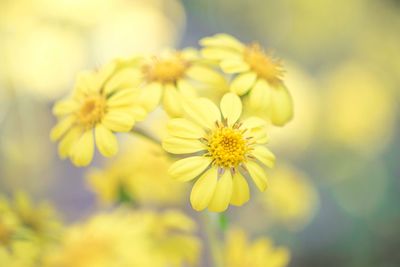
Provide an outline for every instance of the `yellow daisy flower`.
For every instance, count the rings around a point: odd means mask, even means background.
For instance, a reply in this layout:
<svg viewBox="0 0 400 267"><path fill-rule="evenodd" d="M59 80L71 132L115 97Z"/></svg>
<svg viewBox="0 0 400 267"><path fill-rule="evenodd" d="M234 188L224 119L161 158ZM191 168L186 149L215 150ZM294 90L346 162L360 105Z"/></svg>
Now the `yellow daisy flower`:
<svg viewBox="0 0 400 267"><path fill-rule="evenodd" d="M290 121L293 116L293 105L291 96L283 82L282 78L284 71L281 62L268 55L258 43L244 44L232 36L225 34L218 34L214 36L203 38L200 42L203 47L202 54L206 59L213 60L218 64L225 73L235 74L230 86L230 90L240 96L247 95L250 108L257 110L264 110L273 124L281 126Z"/></svg>
<svg viewBox="0 0 400 267"><path fill-rule="evenodd" d="M284 247L274 247L271 240L268 238L260 238L249 244L246 234L243 231L236 229L229 231L224 250L224 266L235 267L240 267L244 266L249 267L284 267L288 265L290 258L290 251Z"/></svg>
<svg viewBox="0 0 400 267"><path fill-rule="evenodd" d="M208 99L202 98L191 101L184 107L187 118L178 118L170 120L167 127L170 136L163 140L162 146L167 151L174 154L190 154L185 158L177 161L170 167L169 172L172 177L181 181L188 181L200 176L192 188L190 199L193 208L199 211L208 207L211 211L221 212L227 209L229 204L240 206L249 200L249 187L243 174L250 176L261 191L265 190L267 186L267 179L266 174L259 163L272 167L275 159L274 155L262 145L266 143L268 138L264 128L265 123L261 118L251 117L243 121L238 121L242 111L242 105L239 97L232 93L228 93L221 99L220 109Z"/></svg>
<svg viewBox="0 0 400 267"><path fill-rule="evenodd" d="M137 83L137 79L134 73L130 69L123 66L118 66L117 62L113 62L96 71L83 73L78 79L73 94L69 99L58 102L54 107L53 111L60 121L51 132L51 139L55 141L60 139L59 148L59 153L61 158L70 157L71 161L77 166L87 166L92 160L94 152L94 142L102 155L108 157L115 155L118 149L118 144L114 132L127 132L131 130L135 121L143 119L146 115L146 111L138 102L139 94L133 88Z"/></svg>
<svg viewBox="0 0 400 267"><path fill-rule="evenodd" d="M182 113L182 102L186 98L190 98L196 96L195 84L197 88L205 87L209 86L219 88L227 87L226 81L221 75L200 59L196 50L187 48L181 51L165 51L157 55L139 58L133 61L133 65L136 70L137 74L140 78L142 91L141 99L148 112L154 110L161 102L165 111L172 117L179 117Z"/></svg>

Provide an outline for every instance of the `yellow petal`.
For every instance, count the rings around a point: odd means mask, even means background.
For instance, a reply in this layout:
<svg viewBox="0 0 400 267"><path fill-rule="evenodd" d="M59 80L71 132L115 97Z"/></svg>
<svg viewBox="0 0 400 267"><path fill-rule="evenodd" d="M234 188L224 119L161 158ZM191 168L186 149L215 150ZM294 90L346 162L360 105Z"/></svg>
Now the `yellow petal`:
<svg viewBox="0 0 400 267"><path fill-rule="evenodd" d="M217 34L211 37L206 37L200 40L200 44L203 46L211 46L224 47L234 49L238 51L242 51L244 47L244 45L238 40L232 36L227 34Z"/></svg>
<svg viewBox="0 0 400 267"><path fill-rule="evenodd" d="M267 186L267 177L265 172L257 163L253 161L250 161L246 163L246 166L251 177L256 185L259 189L262 192L266 190Z"/></svg>
<svg viewBox="0 0 400 267"><path fill-rule="evenodd" d="M111 130L115 132L129 132L132 128L135 122L134 118L131 114L127 112L114 110L112 110L106 114L103 119L101 123L106 127Z"/></svg>
<svg viewBox="0 0 400 267"><path fill-rule="evenodd" d="M173 85L166 85L164 90L163 103L163 107L166 112L167 112L169 116L174 117L180 117L182 114L182 101L181 96Z"/></svg>
<svg viewBox="0 0 400 267"><path fill-rule="evenodd" d="M271 100L271 93L274 88L271 88L269 84L264 80L262 79L257 80L257 81L252 89L249 94L249 100L251 107L252 108L256 110L264 109L268 107L269 107Z"/></svg>
<svg viewBox="0 0 400 267"><path fill-rule="evenodd" d="M110 80L111 77L114 73L116 69L116 62L114 61L111 62L103 66L96 72L95 73L95 79L97 84L96 86L100 91L100 89L105 87L106 86L106 82Z"/></svg>
<svg viewBox="0 0 400 267"><path fill-rule="evenodd" d="M250 197L250 193L248 184L245 178L238 172L236 172L233 176L233 186L232 197L230 203L233 205L237 206L241 206L248 201Z"/></svg>
<svg viewBox="0 0 400 267"><path fill-rule="evenodd" d="M104 87L104 91L106 95L108 95L118 90L124 89L131 88L138 86L141 80L141 73L139 69L129 68L125 68L121 70L116 72L106 83Z"/></svg>
<svg viewBox="0 0 400 267"><path fill-rule="evenodd" d="M262 146L256 146L252 152L251 152L257 159L268 167L272 169L275 163L275 155L268 149Z"/></svg>
<svg viewBox="0 0 400 267"><path fill-rule="evenodd" d="M99 92L101 88L95 71L83 71L77 75L77 78L74 90L74 93L77 94L83 93L86 94L91 94L95 92Z"/></svg>
<svg viewBox="0 0 400 267"><path fill-rule="evenodd" d="M93 130L91 129L83 133L83 134L73 147L72 146L70 157L73 164L77 166L87 166L92 160L94 152L94 145Z"/></svg>
<svg viewBox="0 0 400 267"><path fill-rule="evenodd" d="M264 144L268 142L269 138L269 137L265 129L266 128L255 128L251 130L246 132L245 131L245 136L248 137L252 137L254 141L258 144Z"/></svg>
<svg viewBox="0 0 400 267"><path fill-rule="evenodd" d="M203 172L211 163L211 159L209 157L199 156L190 157L176 161L170 167L168 171L172 178L176 179L180 181L188 181L193 179Z"/></svg>
<svg viewBox="0 0 400 267"><path fill-rule="evenodd" d="M127 106L131 106L137 103L139 98L139 93L132 89L125 89L115 92L112 96L107 99L107 108L114 108Z"/></svg>
<svg viewBox="0 0 400 267"><path fill-rule="evenodd" d="M216 105L210 100L205 98L198 98L185 102L183 106L185 113L192 121L201 126L207 129L210 129L214 127L216 122L221 120L221 115L220 111Z"/></svg>
<svg viewBox="0 0 400 267"><path fill-rule="evenodd" d="M187 139L180 138L174 137L170 137L165 139L162 143L162 147L168 152L175 154L186 154L193 153L204 150L206 149L205 145L200 142L199 140Z"/></svg>
<svg viewBox="0 0 400 267"><path fill-rule="evenodd" d="M245 129L261 128L266 126L266 121L258 117L250 117L242 121L242 128Z"/></svg>
<svg viewBox="0 0 400 267"><path fill-rule="evenodd" d="M188 68L186 72L187 76L192 79L198 81L204 82L204 83L213 85L222 89L227 87L226 81L224 77L214 70L209 67L198 64L194 64L194 65Z"/></svg>
<svg viewBox="0 0 400 267"><path fill-rule="evenodd" d="M223 47L206 47L201 50L201 54L205 59L216 60L234 59L238 59L242 57L242 54L238 51Z"/></svg>
<svg viewBox="0 0 400 267"><path fill-rule="evenodd" d="M247 72L247 73L240 74L236 77L233 80L230 86L230 90L235 93L241 96L242 95L246 94L254 84L256 80L257 75L255 73L251 72Z"/></svg>
<svg viewBox="0 0 400 267"><path fill-rule="evenodd" d="M56 126L51 130L50 137L52 141L55 141L62 137L66 132L68 130L69 130L76 121L76 120L75 116L71 115L63 119L59 122L58 122Z"/></svg>
<svg viewBox="0 0 400 267"><path fill-rule="evenodd" d="M237 122L242 112L242 103L239 97L235 94L231 93L228 93L223 96L220 104L221 110L223 117L227 119L229 125L232 125Z"/></svg>
<svg viewBox="0 0 400 267"><path fill-rule="evenodd" d="M271 121L274 125L281 126L282 126L291 120L293 116L293 103L292 98L290 94L286 88L282 86L282 87L272 90L271 113Z"/></svg>
<svg viewBox="0 0 400 267"><path fill-rule="evenodd" d="M196 97L196 89L185 79L180 79L177 84L177 87L182 96L187 97Z"/></svg>
<svg viewBox="0 0 400 267"><path fill-rule="evenodd" d="M193 208L198 211L204 210L209 204L214 194L217 182L217 168L212 167L201 176L195 183L192 189L190 197L190 201Z"/></svg>
<svg viewBox="0 0 400 267"><path fill-rule="evenodd" d="M223 72L228 73L237 73L246 72L250 70L250 68L248 64L241 59L227 59L221 61L220 66Z"/></svg>
<svg viewBox="0 0 400 267"><path fill-rule="evenodd" d="M69 100L63 100L56 103L53 108L53 114L57 116L61 116L69 114L73 112L79 108L79 103L72 99L67 99Z"/></svg>
<svg viewBox="0 0 400 267"><path fill-rule="evenodd" d="M118 145L117 140L114 134L102 124L98 124L95 129L95 138L96 144L101 154L106 157L110 157L115 155L117 153L118 149Z"/></svg>
<svg viewBox="0 0 400 267"><path fill-rule="evenodd" d="M228 207L232 196L232 177L230 172L229 171L225 171L225 172L219 179L217 183L213 197L210 202L208 207L210 211L217 212L221 212L225 211Z"/></svg>
<svg viewBox="0 0 400 267"><path fill-rule="evenodd" d="M67 132L61 140L58 147L58 152L61 158L63 159L69 156L72 148L79 139L81 137L83 130L79 127L75 127L73 128Z"/></svg>
<svg viewBox="0 0 400 267"><path fill-rule="evenodd" d="M151 111L155 109L160 102L161 97L162 93L162 86L161 84L157 82L153 82L144 87L143 90L142 94L140 97L140 102L142 105L147 111Z"/></svg>
<svg viewBox="0 0 400 267"><path fill-rule="evenodd" d="M190 139L198 139L204 136L205 132L201 127L194 123L186 119L182 118L176 118L170 120L167 125L168 133L172 136Z"/></svg>

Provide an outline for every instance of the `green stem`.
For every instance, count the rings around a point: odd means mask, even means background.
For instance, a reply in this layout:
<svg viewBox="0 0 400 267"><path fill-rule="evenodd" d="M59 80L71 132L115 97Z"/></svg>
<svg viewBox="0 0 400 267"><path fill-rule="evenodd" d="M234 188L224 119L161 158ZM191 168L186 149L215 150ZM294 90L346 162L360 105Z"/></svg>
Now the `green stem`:
<svg viewBox="0 0 400 267"><path fill-rule="evenodd" d="M218 227L216 227L217 225L217 218L212 213L204 212L204 224L211 257L213 262L213 267L223 267L223 263L222 252L220 242L217 233Z"/></svg>

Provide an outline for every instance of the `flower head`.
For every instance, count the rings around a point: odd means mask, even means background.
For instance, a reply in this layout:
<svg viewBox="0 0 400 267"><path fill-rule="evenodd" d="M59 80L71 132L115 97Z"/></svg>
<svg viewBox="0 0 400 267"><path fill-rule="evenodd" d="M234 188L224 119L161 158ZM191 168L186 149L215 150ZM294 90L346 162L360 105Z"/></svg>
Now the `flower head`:
<svg viewBox="0 0 400 267"><path fill-rule="evenodd" d="M237 229L229 231L224 250L224 266L235 267L240 267L244 266L249 267L284 267L288 265L290 258L290 253L288 249L284 247L274 247L271 240L268 238L259 238L250 244L244 232Z"/></svg>
<svg viewBox="0 0 400 267"><path fill-rule="evenodd" d="M200 42L204 47L201 54L207 59L214 60L221 68L226 73L235 75L230 86L230 90L240 96L247 95L249 107L255 111L262 110L266 113L273 124L281 126L288 122L293 117L293 108L292 99L282 80L284 71L281 62L275 59L263 50L263 49L258 43L244 44L232 36L225 34L218 34L214 36L203 38Z"/></svg>
<svg viewBox="0 0 400 267"><path fill-rule="evenodd" d="M220 109L208 99L200 98L192 101L184 106L186 118L171 119L168 125L168 132L170 136L163 141L163 148L167 151L174 154L186 154L185 158L177 161L170 167L169 172L172 177L182 181L188 181L200 176L194 184L190 197L192 206L196 210L202 210L208 207L212 211L220 212L226 210L229 204L241 206L249 200L249 188L246 180L243 175L251 176L258 188L263 192L267 186L267 177L260 163L272 168L275 159L274 155L262 145L266 143L268 138L264 129L265 123L262 119L253 116L243 121L239 121L242 110L242 105L239 97L232 93L228 93L221 99Z"/></svg>
<svg viewBox="0 0 400 267"><path fill-rule="evenodd" d="M176 117L182 115L182 102L187 98L191 98L196 96L196 90L194 84L198 87L210 86L219 88L227 86L223 77L215 71L208 65L201 61L196 50L190 49L185 49L181 51L165 51L159 54L146 57L139 57L133 60L131 66L135 69L140 80L140 86L142 90L141 100L148 111L152 111L162 102L164 110L171 116Z"/></svg>
<svg viewBox="0 0 400 267"><path fill-rule="evenodd" d="M72 162L78 166L84 166L89 164L93 158L94 150L94 144L95 142L101 154L108 157L115 155L118 149L118 144L114 132L126 132L131 130L135 121L143 119L146 115L146 111L139 103L139 97L137 92L132 88L137 82L136 77L129 68L119 67L115 61L102 68L98 71L83 73L78 79L73 94L69 99L58 102L54 107L54 113L60 120L58 124L52 129L51 136L51 140L61 140L59 146L59 153L62 158L70 157Z"/></svg>

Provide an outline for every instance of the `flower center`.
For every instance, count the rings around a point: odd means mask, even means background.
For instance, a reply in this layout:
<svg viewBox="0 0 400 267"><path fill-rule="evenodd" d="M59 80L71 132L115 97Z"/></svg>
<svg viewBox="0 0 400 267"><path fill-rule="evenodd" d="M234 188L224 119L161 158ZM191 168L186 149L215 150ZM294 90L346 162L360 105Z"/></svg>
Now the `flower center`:
<svg viewBox="0 0 400 267"><path fill-rule="evenodd" d="M143 71L148 81L154 81L164 83L171 83L175 82L184 76L184 74L189 64L178 55L172 57L167 59L156 59L150 64L144 66Z"/></svg>
<svg viewBox="0 0 400 267"><path fill-rule="evenodd" d="M245 49L243 56L244 60L257 75L263 78L272 84L275 84L281 82L281 78L283 74L282 64L278 61L274 60L266 54L258 43L248 45Z"/></svg>
<svg viewBox="0 0 400 267"><path fill-rule="evenodd" d="M93 127L96 123L100 122L104 115L106 111L106 100L104 96L100 95L95 95L93 96L88 96L83 102L78 112L78 119L81 124L86 127Z"/></svg>
<svg viewBox="0 0 400 267"><path fill-rule="evenodd" d="M249 150L249 145L247 139L243 137L243 132L236 127L235 126L231 127L221 125L217 125L219 126L211 132L207 139L208 141L208 155L213 159L214 163L220 167L227 168L236 168L242 163L246 161L246 155Z"/></svg>

